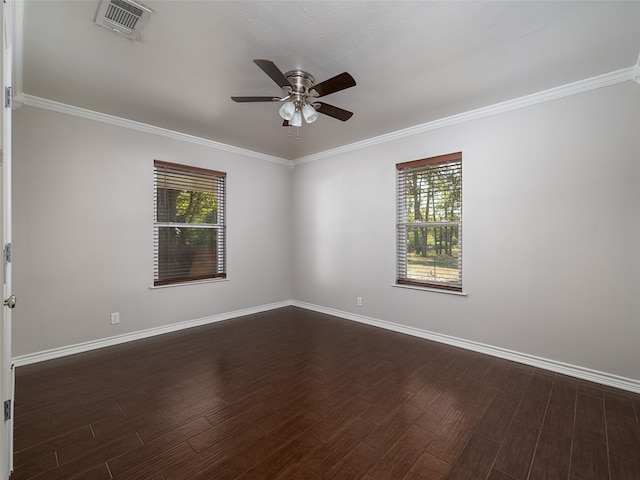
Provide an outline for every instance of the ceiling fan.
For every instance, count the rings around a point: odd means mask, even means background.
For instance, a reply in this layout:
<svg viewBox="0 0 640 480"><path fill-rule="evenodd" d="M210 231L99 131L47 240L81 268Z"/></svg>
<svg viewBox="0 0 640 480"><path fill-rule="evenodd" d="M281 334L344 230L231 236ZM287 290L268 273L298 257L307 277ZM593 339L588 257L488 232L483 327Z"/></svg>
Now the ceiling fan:
<svg viewBox="0 0 640 480"><path fill-rule="evenodd" d="M313 123L318 117L318 112L343 121L348 120L354 113L316 100L321 97L355 86L356 82L350 74L345 72L317 84L313 76L303 70L295 70L284 73L270 60L260 59L255 59L254 63L260 68L276 83L283 89L284 93L283 97L263 96L230 97L234 102L284 102L279 111L280 116L284 119L283 126L301 127L303 118L308 123Z"/></svg>

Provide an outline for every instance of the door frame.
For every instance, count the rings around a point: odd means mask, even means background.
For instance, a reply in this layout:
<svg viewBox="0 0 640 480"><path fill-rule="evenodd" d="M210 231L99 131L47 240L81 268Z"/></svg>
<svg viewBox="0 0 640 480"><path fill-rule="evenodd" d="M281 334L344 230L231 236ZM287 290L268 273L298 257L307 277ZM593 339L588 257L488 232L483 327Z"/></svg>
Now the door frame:
<svg viewBox="0 0 640 480"><path fill-rule="evenodd" d="M1 246L2 264L0 270L0 278L2 285L3 301L12 295L12 272L11 255L12 223L11 219L12 205L12 116L11 105L13 96L11 91L13 75L14 0L2 0L2 152L2 158L0 162L0 174L1 180L0 205ZM12 361L11 340L12 326L11 309L0 305L0 402L4 408L0 424L0 479L8 480L13 468L13 408L14 370Z"/></svg>

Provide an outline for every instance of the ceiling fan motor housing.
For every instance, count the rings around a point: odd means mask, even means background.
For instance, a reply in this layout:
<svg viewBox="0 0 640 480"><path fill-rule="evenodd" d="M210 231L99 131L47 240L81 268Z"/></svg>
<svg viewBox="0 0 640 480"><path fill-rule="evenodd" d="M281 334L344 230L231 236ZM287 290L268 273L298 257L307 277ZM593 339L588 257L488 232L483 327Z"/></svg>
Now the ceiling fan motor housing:
<svg viewBox="0 0 640 480"><path fill-rule="evenodd" d="M285 76L291 84L293 93L305 95L310 95L310 90L311 86L315 83L315 78L310 74L306 72L299 70L292 71L285 72Z"/></svg>
<svg viewBox="0 0 640 480"><path fill-rule="evenodd" d="M313 104L308 99L316 96L312 88L315 82L315 78L309 73L299 70L285 72L285 76L291 85L290 94L295 97L294 103L298 103L299 106L305 103ZM286 86L284 90L288 90Z"/></svg>

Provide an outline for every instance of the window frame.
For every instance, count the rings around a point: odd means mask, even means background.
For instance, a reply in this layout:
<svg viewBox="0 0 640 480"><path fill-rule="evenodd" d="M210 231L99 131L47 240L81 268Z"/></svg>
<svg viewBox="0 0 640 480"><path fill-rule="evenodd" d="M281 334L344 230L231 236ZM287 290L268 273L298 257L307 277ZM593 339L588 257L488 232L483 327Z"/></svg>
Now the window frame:
<svg viewBox="0 0 640 480"><path fill-rule="evenodd" d="M227 275L226 266L227 254L226 243L226 173L219 171L186 165L154 160L153 181L154 218L153 249L154 278L153 287L160 287L216 280L226 279ZM211 244L215 249L215 263L216 273L206 274L190 274L185 276L170 278L160 278L160 228L167 227L213 230L217 232L215 245ZM208 223L168 222L158 220L158 210L159 200L158 195L162 176L166 181L167 171L179 175L183 175L185 180L190 178L194 183L205 179L215 185L215 194L218 202L216 210L216 223Z"/></svg>
<svg viewBox="0 0 640 480"><path fill-rule="evenodd" d="M407 286L430 290L436 290L451 293L463 293L462 282L462 152L448 154L400 163L396 164L396 177L397 183L396 200L397 204L396 235L396 286ZM435 167L447 167L459 164L460 182L456 185L460 192L460 220L429 221L428 214L426 221L417 222L408 220L407 193L407 174L417 172L424 172ZM426 228L447 227L456 226L458 230L457 242L458 254L457 261L458 281L453 283L441 281L428 281L410 277L407 271L408 262L408 241L409 229L419 227Z"/></svg>

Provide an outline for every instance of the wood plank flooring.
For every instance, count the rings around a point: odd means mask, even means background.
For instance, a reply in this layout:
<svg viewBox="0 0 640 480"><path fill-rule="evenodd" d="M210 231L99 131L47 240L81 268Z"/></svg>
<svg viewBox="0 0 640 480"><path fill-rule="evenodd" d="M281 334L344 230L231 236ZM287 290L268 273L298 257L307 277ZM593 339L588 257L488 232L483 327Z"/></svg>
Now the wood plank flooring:
<svg viewBox="0 0 640 480"><path fill-rule="evenodd" d="M15 470L11 480L109 480L175 480L342 479L365 480L480 480L640 480L640 396L492 357L293 307L289 307L19 368L16 373L15 422Z"/></svg>

